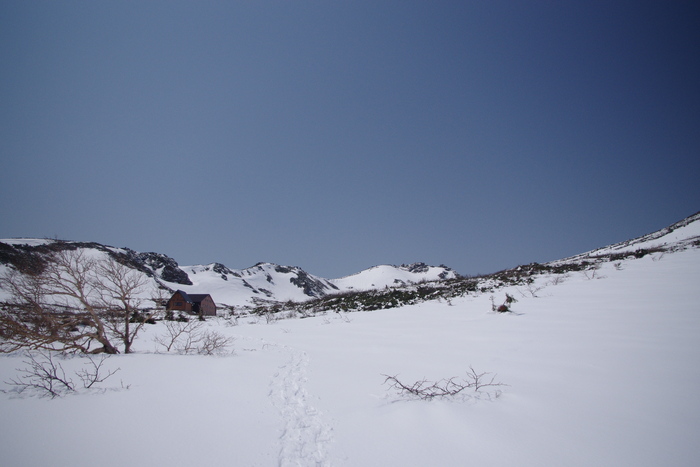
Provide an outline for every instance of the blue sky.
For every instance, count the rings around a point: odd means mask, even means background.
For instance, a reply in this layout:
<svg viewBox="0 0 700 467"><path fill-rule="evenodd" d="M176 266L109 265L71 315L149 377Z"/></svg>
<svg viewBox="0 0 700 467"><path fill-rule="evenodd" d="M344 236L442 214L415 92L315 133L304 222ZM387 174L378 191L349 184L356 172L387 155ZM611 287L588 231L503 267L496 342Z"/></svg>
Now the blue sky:
<svg viewBox="0 0 700 467"><path fill-rule="evenodd" d="M379 264L422 262L448 265L463 274L485 273L525 263L553 260L656 230L700 210L700 7L697 2L377 1L125 2L0 2L0 168L0 237L52 237L96 242L171 255L181 264L220 262L237 269L265 261L297 266L322 277L340 277Z"/></svg>

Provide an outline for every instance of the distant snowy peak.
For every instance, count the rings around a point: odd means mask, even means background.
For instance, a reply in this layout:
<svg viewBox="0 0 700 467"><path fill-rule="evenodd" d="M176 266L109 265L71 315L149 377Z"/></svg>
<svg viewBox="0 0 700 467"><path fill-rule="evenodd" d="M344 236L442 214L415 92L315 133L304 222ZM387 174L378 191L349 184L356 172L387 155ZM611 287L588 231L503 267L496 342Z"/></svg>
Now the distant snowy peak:
<svg viewBox="0 0 700 467"><path fill-rule="evenodd" d="M336 289L328 280L311 275L300 268L291 266L283 266L272 263L259 263L251 267L240 270L231 269L220 263L212 263L208 265L184 266L181 269L192 274L208 275L212 277L217 277L225 281L240 279L246 282L262 282L268 286L273 286L280 282L288 282L302 289L305 295L312 297L321 296L327 291Z"/></svg>
<svg viewBox="0 0 700 467"><path fill-rule="evenodd" d="M197 290L205 290L217 297L216 301L230 305L261 304L267 302L304 301L350 290L364 290L385 288L423 282L454 278L458 275L451 269L445 266L434 267L421 263L397 266L384 265L371 268L351 276L330 280L311 275L299 267L278 265L273 263L260 263L245 269L231 269L220 263L213 263L206 265L180 266L193 282L192 286L183 288L186 292Z"/></svg>
<svg viewBox="0 0 700 467"><path fill-rule="evenodd" d="M279 265L271 263L260 263L245 269L231 269L220 263L212 263L208 265L182 266L181 268L193 282L192 289L207 289L217 294L217 300L230 305L239 305L269 301L303 301L312 298L321 297L337 290L336 286L326 279L314 276L297 267Z"/></svg>
<svg viewBox="0 0 700 467"><path fill-rule="evenodd" d="M415 263L411 264L398 266L390 265L381 265L370 268L353 275L329 281L342 290L365 290L406 285L412 283L416 283L449 279L457 277L456 272L450 268L443 265L439 266L430 266L423 263Z"/></svg>

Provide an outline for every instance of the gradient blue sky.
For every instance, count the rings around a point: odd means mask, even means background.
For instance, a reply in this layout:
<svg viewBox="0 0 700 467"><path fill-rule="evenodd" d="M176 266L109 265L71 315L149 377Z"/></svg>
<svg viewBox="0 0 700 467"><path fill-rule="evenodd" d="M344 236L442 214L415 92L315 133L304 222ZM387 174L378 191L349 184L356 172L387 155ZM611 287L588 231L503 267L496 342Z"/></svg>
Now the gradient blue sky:
<svg viewBox="0 0 700 467"><path fill-rule="evenodd" d="M525 263L553 260L656 230L700 210L700 3L693 1L371 1L164 1L0 1L0 237L50 237L97 242L168 254L182 264L220 262L237 269L263 261L299 266L320 277L340 277L378 264L443 263L463 274L485 273Z"/></svg>

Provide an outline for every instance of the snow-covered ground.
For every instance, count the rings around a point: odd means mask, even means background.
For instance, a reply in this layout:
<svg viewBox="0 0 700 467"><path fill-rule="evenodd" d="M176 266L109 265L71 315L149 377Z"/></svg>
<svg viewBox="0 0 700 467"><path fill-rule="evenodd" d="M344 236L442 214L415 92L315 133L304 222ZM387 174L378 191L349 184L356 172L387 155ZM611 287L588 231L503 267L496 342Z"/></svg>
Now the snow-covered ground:
<svg viewBox="0 0 700 467"><path fill-rule="evenodd" d="M234 354L220 357L155 352L153 336L164 331L163 323L148 327L135 344L136 354L112 356L104 365L120 371L100 385L106 389L53 399L0 394L0 464L8 466L232 466L696 466L700 457L700 403L694 392L700 385L700 248L605 263L596 272L571 272L563 280L541 275L531 287L510 287L493 292L498 305L508 293L518 299L511 313L492 313L489 293L380 311L278 321L271 324L253 317L240 318L237 327L213 319L205 325L234 338ZM500 398L494 390L451 399L407 400L383 383L387 374L406 382L464 376L471 365L478 372L493 372L502 384ZM0 356L0 381L15 378L24 358L20 355ZM60 361L68 372L84 363L80 357Z"/></svg>

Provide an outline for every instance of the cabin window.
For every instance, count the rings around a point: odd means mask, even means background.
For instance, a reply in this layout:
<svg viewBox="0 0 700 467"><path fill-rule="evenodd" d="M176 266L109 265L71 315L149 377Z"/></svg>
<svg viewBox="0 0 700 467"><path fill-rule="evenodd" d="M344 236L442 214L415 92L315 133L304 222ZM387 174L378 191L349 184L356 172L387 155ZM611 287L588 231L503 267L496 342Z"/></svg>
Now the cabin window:
<svg viewBox="0 0 700 467"><path fill-rule="evenodd" d="M175 302L175 306L182 306L183 304L183 302Z"/></svg>

